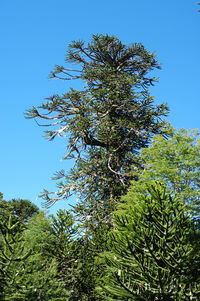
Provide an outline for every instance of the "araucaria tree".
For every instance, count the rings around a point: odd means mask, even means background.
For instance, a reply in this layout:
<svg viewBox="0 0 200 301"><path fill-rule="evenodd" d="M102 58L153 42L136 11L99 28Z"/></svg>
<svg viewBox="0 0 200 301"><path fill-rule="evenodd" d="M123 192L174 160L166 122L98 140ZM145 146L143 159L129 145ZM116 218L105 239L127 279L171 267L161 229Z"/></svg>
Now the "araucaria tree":
<svg viewBox="0 0 200 301"><path fill-rule="evenodd" d="M99 290L102 295L103 300L117 300L154 301L152 300L167 301L200 300L200 259L199 244L200 232L197 224L193 221L189 212L183 203L181 198L173 197L166 191L166 187L152 180L152 184L146 185L146 193L136 193L134 189L130 191L123 199L124 202L114 214L114 219L115 229L110 232L110 241L109 245L110 251L105 254L105 261L107 265L103 279L104 284Z"/></svg>
<svg viewBox="0 0 200 301"><path fill-rule="evenodd" d="M154 105L154 99L150 95L149 88L157 80L150 74L152 70L160 68L155 56L144 48L142 44L135 44L128 46L124 45L117 37L105 35L93 35L91 42L86 45L83 41L75 41L69 46L66 58L66 63L71 63L79 66L72 69L58 65L52 73L51 77L67 80L83 80L85 87L79 91L73 89L62 95L54 95L38 108L34 107L27 112L27 117L43 119L48 122L48 126L52 125L51 130L46 131L47 136L51 141L57 136L68 137L68 152L64 159L74 159L74 166L66 175L63 170L56 175L56 179L61 179L59 185L59 191L53 196L46 190L43 195L46 200L46 205L50 205L61 198L66 198L74 193L79 194L80 198L74 209L76 213L83 220L96 225L102 222L108 222L111 213L115 208L116 201L126 192L132 178L131 173L131 166L138 164L135 155L141 148L147 147L153 135L158 133L163 134L165 123L162 118L167 114L168 110L166 104Z"/></svg>

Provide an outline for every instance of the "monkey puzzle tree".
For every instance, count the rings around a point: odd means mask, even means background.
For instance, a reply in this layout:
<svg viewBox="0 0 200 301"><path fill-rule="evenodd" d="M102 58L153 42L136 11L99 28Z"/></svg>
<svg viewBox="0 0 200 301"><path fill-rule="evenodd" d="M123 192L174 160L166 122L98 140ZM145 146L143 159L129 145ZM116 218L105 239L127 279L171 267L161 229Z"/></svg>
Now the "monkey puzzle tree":
<svg viewBox="0 0 200 301"><path fill-rule="evenodd" d="M199 300L200 294L200 286L199 282L200 278L200 261L199 242L200 232L197 225L192 219L188 211L180 198L174 197L167 193L165 186L158 183L150 183L146 188L146 193L136 193L135 190L130 190L128 194L123 197L124 202L114 214L114 218L115 230L111 231L109 244L110 252L106 253L107 270L105 269L104 285L99 289L105 300L138 300L174 300L178 301L187 300Z"/></svg>
<svg viewBox="0 0 200 301"><path fill-rule="evenodd" d="M26 259L31 255L31 250L26 247L22 237L23 227L22 223L19 227L18 223L12 223L12 216L10 215L8 221L0 221L0 234L2 241L2 245L0 249L0 270L1 272L0 277L0 281L2 286L1 291L1 300L9 300L13 299L5 298L20 289L26 288L21 280L26 272L28 267L26 265Z"/></svg>
<svg viewBox="0 0 200 301"><path fill-rule="evenodd" d="M149 86L153 85L156 80L151 74L152 70L160 68L154 54L147 51L142 44L135 44L128 46L124 45L117 37L105 35L93 35L91 41L87 45L82 41L75 41L69 46L66 58L66 63L71 63L80 66L72 69L57 65L50 77L66 80L82 80L85 85L83 89L79 91L72 89L60 96L55 94L38 108L34 107L27 111L27 118L38 118L48 121L48 126L52 126L51 130L46 131L47 136L51 141L57 136L68 137L68 152L63 159L74 159L74 167L67 173L60 171L55 178L60 179L59 188L54 197L46 190L43 195L47 206L62 198L68 198L72 193L79 194L79 203L75 206L74 210L81 220L87 221L89 230L89 224L98 225L102 222L109 222L110 213L114 210L117 199L126 192L132 178L130 171L133 164L138 165L134 155L143 147L147 147L152 136L158 133L162 134L165 123L161 118L167 114L168 110L166 104L155 105L154 100L149 91Z"/></svg>

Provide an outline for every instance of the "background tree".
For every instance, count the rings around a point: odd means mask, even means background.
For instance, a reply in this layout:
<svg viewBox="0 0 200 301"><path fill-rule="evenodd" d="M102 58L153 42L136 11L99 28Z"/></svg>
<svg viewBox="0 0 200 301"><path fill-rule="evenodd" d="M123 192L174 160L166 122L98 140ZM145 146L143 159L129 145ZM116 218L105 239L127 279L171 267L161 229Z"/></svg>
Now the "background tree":
<svg viewBox="0 0 200 301"><path fill-rule="evenodd" d="M34 204L28 200L22 199L13 199L9 201L10 206L11 204L12 210L11 214L13 215L13 219L17 221L19 221L25 223L34 215L39 213L39 208Z"/></svg>
<svg viewBox="0 0 200 301"><path fill-rule="evenodd" d="M0 220L4 221L8 221L10 215L12 215L12 222L15 223L19 221L24 224L34 215L39 213L39 208L34 204L31 201L23 199L13 199L9 201L4 200L2 195L4 194L0 193Z"/></svg>
<svg viewBox="0 0 200 301"><path fill-rule="evenodd" d="M200 287L199 282L200 278L199 267L200 262L199 241L200 233L185 206L179 198L172 197L166 192L166 188L158 183L147 186L146 194L136 194L134 190L130 191L124 199L125 203L121 205L119 210L115 212L114 219L116 229L111 231L110 242L110 250L106 255L106 260L108 268L104 280L104 285L100 290L104 296L105 300L174 300L178 301L187 300L199 300L200 294Z"/></svg>
<svg viewBox="0 0 200 301"><path fill-rule="evenodd" d="M102 223L109 223L110 215L114 209L117 201L126 192L132 178L130 166L139 164L134 156L141 148L147 147L153 135L158 133L162 134L165 123L161 118L167 114L168 110L165 104L155 105L154 100L149 91L149 86L153 85L156 80L151 74L152 70L160 68L154 54L149 52L140 44L135 44L128 46L124 45L117 37L105 35L93 35L91 41L87 45L82 41L75 41L69 46L65 62L80 66L73 69L57 66L51 77L67 80L77 79L83 81L85 85L83 90L78 91L74 89L60 96L55 94L38 108L34 107L26 113L28 118L38 118L48 121L53 128L45 133L51 141L57 136L68 137L68 152L64 159L70 158L74 159L74 167L66 175L64 171L59 172L55 178L62 179L59 185L59 190L54 197L46 190L43 196L46 200L46 206L51 205L61 198L68 198L72 193L79 194L80 202L74 207L74 211L81 221L85 221L87 229L92 225L98 225Z"/></svg>
<svg viewBox="0 0 200 301"><path fill-rule="evenodd" d="M144 183L143 189L146 190L146 183L153 180L163 181L167 185L168 189L181 196L181 198L187 205L189 209L191 209L194 216L198 216L200 208L200 154L200 135L197 130L189 130L181 129L176 131L172 127L170 130L170 137L166 139L160 135L155 136L150 147L142 150L139 157L144 168L139 171L133 171L133 174L139 178L139 182L134 182L135 190L142 189L142 183Z"/></svg>
<svg viewBox="0 0 200 301"><path fill-rule="evenodd" d="M52 237L52 233L51 220L45 216L44 212L39 212L39 209L29 201L20 199L9 201L4 201L1 193L0 208L1 206L0 219L0 300L31 300L36 300L53 301L58 299L65 301L68 295L65 289L65 282L58 278L59 274L58 263L55 258L46 252L51 243L56 241Z"/></svg>

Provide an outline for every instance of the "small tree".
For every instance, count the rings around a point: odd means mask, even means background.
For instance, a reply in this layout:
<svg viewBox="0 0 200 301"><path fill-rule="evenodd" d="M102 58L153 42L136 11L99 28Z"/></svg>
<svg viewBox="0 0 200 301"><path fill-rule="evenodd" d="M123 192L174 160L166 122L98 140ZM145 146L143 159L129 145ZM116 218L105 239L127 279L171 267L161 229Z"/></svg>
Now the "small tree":
<svg viewBox="0 0 200 301"><path fill-rule="evenodd" d="M79 226L75 224L75 220L69 212L65 210L58 210L57 216L52 216L51 225L51 241L47 248L47 253L49 257L56 259L57 265L57 278L64 283L67 294L67 300L75 301L81 300L90 301L99 300L95 298L95 293L94 289L96 284L96 279L99 275L97 268L94 264L94 248L89 238L84 240L80 235ZM93 239L93 245L95 242Z"/></svg>
<svg viewBox="0 0 200 301"><path fill-rule="evenodd" d="M131 191L124 199L125 203L121 205L121 209L116 212L115 217L115 225L116 229L112 231L110 238L110 251L106 255L106 260L108 267L106 279L101 291L105 297L105 300L174 300L178 301L187 300L199 300L200 296L200 260L199 243L200 233L190 216L181 200L177 198L172 198L163 185L156 183L147 187L146 194L137 194Z"/></svg>
<svg viewBox="0 0 200 301"><path fill-rule="evenodd" d="M27 289L28 289L22 280L24 275L27 271L28 267L26 265L26 259L31 255L31 250L26 247L24 241L22 237L23 226L19 227L18 223L12 224L12 217L10 214L9 220L4 222L0 221L0 232L2 241L2 245L0 251L0 258L1 282L2 288L1 293L1 300L7 300L8 295L16 294L16 291L21 290L22 292ZM15 231L17 227L18 231Z"/></svg>
<svg viewBox="0 0 200 301"><path fill-rule="evenodd" d="M163 128L165 124L161 118L169 112L166 104L155 105L154 100L149 91L149 86L153 85L156 80L149 72L160 67L154 54L149 52L140 44L125 46L117 37L105 35L93 35L91 42L86 45L83 41L75 41L69 46L65 62L80 66L72 69L58 65L50 77L66 80L82 80L86 86L80 91L73 89L62 95L54 95L38 108L34 107L27 112L27 117L46 120L52 128L46 132L48 138L52 140L57 136L68 137L68 152L64 159L74 159L74 166L67 175L63 170L57 174L56 179L63 179L59 184L59 190L53 198L48 190L43 193L47 207L61 198L67 198L73 193L78 193L80 202L74 207L75 213L79 216L81 221L85 221L88 230L92 226L110 222L110 215L114 209L119 198L126 192L132 178L131 173L131 165L137 165L135 155L142 147L147 147L152 136L157 133L163 133Z"/></svg>

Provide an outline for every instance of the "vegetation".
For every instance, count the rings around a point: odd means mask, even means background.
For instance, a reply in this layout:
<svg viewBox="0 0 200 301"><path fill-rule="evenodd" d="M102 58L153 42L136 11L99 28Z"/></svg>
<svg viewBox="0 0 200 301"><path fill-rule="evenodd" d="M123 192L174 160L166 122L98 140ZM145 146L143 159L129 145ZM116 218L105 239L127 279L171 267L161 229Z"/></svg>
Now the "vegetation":
<svg viewBox="0 0 200 301"><path fill-rule="evenodd" d="M120 209L116 211L114 220L116 229L111 231L109 246L110 252L105 253L105 260L107 267L104 279L104 285L101 286L100 291L106 300L191 300L199 300L200 294L200 287L199 282L200 278L199 267L200 262L199 243L200 233L197 226L190 216L185 206L180 198L174 197L167 193L165 186L158 183L154 183L147 186L145 194L137 194L133 191L130 191L125 198L126 202L120 205Z"/></svg>
<svg viewBox="0 0 200 301"><path fill-rule="evenodd" d="M72 206L72 210L59 210L55 216L48 216L28 200L18 199L6 201L0 193L0 300L35 300L48 301L61 300L75 301L132 300L200 300L199 207L200 187L199 181L200 171L199 132L192 130L188 131L183 129L176 131L164 119L168 112L166 104L156 105L149 89L157 80L151 73L160 67L154 54L146 50L141 44L125 45L116 37L105 35L93 35L91 40L87 45L82 41L75 41L69 46L65 62L75 64L74 68L59 66L51 73L51 77L66 80L77 80L82 87L79 91L72 89L60 96L55 94L38 108L34 107L27 112L27 117L47 121L48 130L46 134L48 139L52 140L58 136L65 137L68 144L68 152L63 159L71 159L75 164L69 172L59 171L54 178L58 180L58 192L52 195L47 189L43 192L44 205L48 207L63 198L67 199L74 193L78 198L78 202Z"/></svg>
<svg viewBox="0 0 200 301"><path fill-rule="evenodd" d="M177 131L170 127L169 130L170 137L167 139L160 135L155 136L150 147L142 150L138 158L143 166L143 169L138 172L137 170L133 169L133 172L139 181L134 181L134 185L135 191L143 189L146 190L146 183L155 180L164 182L169 190L173 191L173 194L179 195L180 197L187 205L194 217L198 217L200 208L200 184L199 180L200 176L200 135L197 130L189 130L181 129Z"/></svg>

